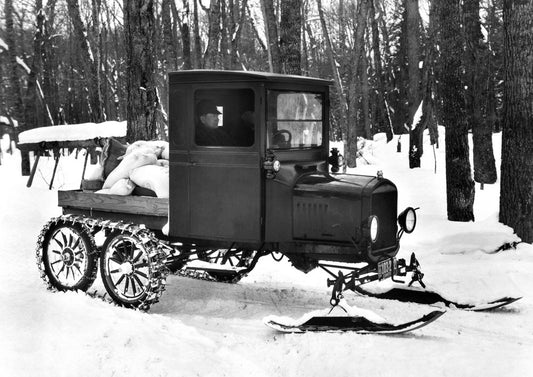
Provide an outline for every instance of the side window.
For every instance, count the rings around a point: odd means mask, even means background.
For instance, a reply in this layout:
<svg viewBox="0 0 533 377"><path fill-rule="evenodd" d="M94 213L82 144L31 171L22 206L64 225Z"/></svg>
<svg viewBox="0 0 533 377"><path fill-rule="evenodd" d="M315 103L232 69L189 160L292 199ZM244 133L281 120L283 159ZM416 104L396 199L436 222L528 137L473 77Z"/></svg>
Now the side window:
<svg viewBox="0 0 533 377"><path fill-rule="evenodd" d="M194 98L195 107L194 111L195 119L195 144L201 146L225 146L248 147L254 145L255 139L255 95L253 89L202 89L196 91Z"/></svg>
<svg viewBox="0 0 533 377"><path fill-rule="evenodd" d="M267 94L267 121L268 147L272 149L300 149L320 147L322 145L323 123L323 94L319 93L285 91L269 90Z"/></svg>

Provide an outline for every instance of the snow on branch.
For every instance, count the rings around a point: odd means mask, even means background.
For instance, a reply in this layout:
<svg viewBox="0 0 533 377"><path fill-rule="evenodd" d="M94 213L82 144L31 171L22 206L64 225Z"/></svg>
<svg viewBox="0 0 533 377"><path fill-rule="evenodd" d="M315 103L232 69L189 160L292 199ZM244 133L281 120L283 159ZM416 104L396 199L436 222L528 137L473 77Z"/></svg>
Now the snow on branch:
<svg viewBox="0 0 533 377"><path fill-rule="evenodd" d="M97 138L118 137L126 137L127 122L108 121L100 123L87 123L67 125L61 125L35 128L19 134L19 144L28 144L45 142L66 141L80 141L89 140Z"/></svg>

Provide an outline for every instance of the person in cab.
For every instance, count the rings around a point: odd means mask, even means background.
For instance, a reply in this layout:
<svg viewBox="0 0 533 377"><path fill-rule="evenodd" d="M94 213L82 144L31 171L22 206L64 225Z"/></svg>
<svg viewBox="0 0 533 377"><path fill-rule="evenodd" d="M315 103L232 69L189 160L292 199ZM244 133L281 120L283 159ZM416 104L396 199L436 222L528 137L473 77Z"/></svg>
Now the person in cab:
<svg viewBox="0 0 533 377"><path fill-rule="evenodd" d="M223 128L219 126L219 117L221 113L219 112L215 103L209 100L201 100L196 106L196 111L198 120L196 127L195 141L198 146L231 146L235 144L234 140L232 138Z"/></svg>

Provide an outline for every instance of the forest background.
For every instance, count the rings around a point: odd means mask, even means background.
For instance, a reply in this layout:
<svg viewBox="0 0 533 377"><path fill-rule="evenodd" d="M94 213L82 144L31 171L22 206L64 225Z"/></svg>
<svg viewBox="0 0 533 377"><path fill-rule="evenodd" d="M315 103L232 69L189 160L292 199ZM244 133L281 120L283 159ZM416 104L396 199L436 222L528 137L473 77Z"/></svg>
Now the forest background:
<svg viewBox="0 0 533 377"><path fill-rule="evenodd" d="M492 147L492 132L504 131L501 175L500 220L511 227L527 242L533 242L533 105L531 100L533 89L533 1L487 0L337 0L331 1L309 0L23 0L3 0L0 4L0 111L2 132L11 133L15 139L18 133L34 127L111 120L128 120L128 141L168 137L167 71L193 69L222 69L264 71L327 78L333 81L330 119L332 139L345 141L345 157L348 167L356 166L357 137L371 139L375 133L384 132L391 141L393 134L406 134L398 148L408 148L410 168L420 167L423 131L429 129L433 145L438 148L437 124L445 125L448 204L448 219L459 221L473 221L474 183L493 184L498 180ZM473 168L469 160L468 132L473 133Z"/></svg>

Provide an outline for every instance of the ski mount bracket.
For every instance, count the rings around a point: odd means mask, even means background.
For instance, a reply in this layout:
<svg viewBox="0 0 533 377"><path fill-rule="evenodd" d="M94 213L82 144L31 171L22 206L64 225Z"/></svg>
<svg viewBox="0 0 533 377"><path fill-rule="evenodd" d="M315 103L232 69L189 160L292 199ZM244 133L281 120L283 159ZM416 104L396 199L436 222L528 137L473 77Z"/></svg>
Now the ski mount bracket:
<svg viewBox="0 0 533 377"><path fill-rule="evenodd" d="M404 259L400 259L390 258L379 262L375 264L368 264L362 267L358 267L338 264L333 264L319 263L318 266L332 276L332 279L327 279L327 286L332 288L330 303L333 307L337 306L340 301L343 297L342 293L347 290L355 291L358 286L375 281L380 281L390 277L392 281L399 283L405 283L405 281L397 278L405 278L408 273L412 273L411 280L407 286L411 286L415 283L419 283L425 289L425 285L422 280L424 275L421 271L419 262L413 252L408 265ZM346 274L342 270L348 271ZM338 268L337 272L333 271Z"/></svg>

